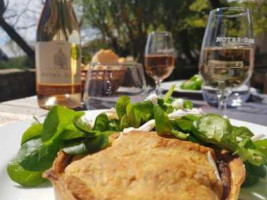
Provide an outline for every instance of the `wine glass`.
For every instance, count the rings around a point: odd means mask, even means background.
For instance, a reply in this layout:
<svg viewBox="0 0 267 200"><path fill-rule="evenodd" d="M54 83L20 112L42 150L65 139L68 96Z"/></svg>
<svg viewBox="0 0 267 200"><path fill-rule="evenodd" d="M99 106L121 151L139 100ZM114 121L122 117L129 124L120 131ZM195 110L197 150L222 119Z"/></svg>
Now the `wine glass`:
<svg viewBox="0 0 267 200"><path fill-rule="evenodd" d="M172 72L174 68L174 52L172 38L172 34L169 32L163 31L165 32L153 32L149 34L146 45L145 52L145 70L148 75L149 76L154 79L156 87L156 94L159 94L160 83L169 76Z"/></svg>
<svg viewBox="0 0 267 200"><path fill-rule="evenodd" d="M252 74L254 66L254 43L251 18L249 10L245 8L233 7L229 7L225 8L219 8L215 9L210 12L208 22L203 40L199 65L199 69L204 81L202 88L205 89L216 89L216 95L217 93L219 111L223 114L226 109L226 102L233 89L242 85L248 81Z"/></svg>

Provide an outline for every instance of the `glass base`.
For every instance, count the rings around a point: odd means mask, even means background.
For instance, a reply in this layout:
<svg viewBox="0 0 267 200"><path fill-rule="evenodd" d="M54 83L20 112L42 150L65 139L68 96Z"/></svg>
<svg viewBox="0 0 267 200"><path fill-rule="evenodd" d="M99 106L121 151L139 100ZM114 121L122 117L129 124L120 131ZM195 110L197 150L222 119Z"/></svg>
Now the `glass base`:
<svg viewBox="0 0 267 200"><path fill-rule="evenodd" d="M248 85L244 85L237 89L234 89L233 91L228 98L227 103L227 107L232 108L242 106L248 99L250 95L250 89ZM218 100L216 91L217 90L207 86L203 86L202 89L202 94L204 99L209 105L217 107L218 105Z"/></svg>

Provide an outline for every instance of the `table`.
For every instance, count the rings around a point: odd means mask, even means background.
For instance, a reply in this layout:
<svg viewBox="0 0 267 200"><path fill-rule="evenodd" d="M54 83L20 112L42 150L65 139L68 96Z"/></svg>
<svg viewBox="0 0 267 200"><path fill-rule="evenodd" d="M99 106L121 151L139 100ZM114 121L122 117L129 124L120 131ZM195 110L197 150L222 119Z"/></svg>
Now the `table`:
<svg viewBox="0 0 267 200"><path fill-rule="evenodd" d="M37 97L35 96L31 96L33 97L28 97L20 99L13 100L0 103L0 127L6 125L6 124L16 122L22 120L29 120L33 118L33 116L40 117L44 116L46 115L48 111L43 109L39 108L37 101Z"/></svg>
<svg viewBox="0 0 267 200"><path fill-rule="evenodd" d="M37 102L37 97L35 96L30 97L9 101L4 102L0 103L0 127L10 123L16 122L22 120L29 120L33 118L33 116L40 117L45 116L48 111L43 109L39 108ZM237 119L250 122L267 126L267 95L260 95L264 99L257 103L253 102L249 102L245 103L242 107L236 108L228 109L225 114L230 118ZM194 106L202 108L204 111L216 113L218 110L215 108L208 105L204 101L197 98L193 98ZM183 95L176 94L175 96L183 97Z"/></svg>

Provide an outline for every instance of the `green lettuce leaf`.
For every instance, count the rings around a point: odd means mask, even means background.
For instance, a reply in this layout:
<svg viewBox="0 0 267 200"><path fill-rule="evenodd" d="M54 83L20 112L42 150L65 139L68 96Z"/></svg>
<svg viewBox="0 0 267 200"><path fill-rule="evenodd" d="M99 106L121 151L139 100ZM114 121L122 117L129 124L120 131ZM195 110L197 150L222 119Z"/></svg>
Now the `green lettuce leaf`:
<svg viewBox="0 0 267 200"><path fill-rule="evenodd" d="M28 141L32 139L35 139L41 136L41 134L43 126L41 123L33 123L23 134L22 138L21 139L21 145Z"/></svg>
<svg viewBox="0 0 267 200"><path fill-rule="evenodd" d="M231 133L232 127L228 119L226 119L218 115L214 114L208 114L193 122L193 133L196 137L197 138L204 142L216 144L223 146L222 140L225 135L230 135Z"/></svg>
<svg viewBox="0 0 267 200"><path fill-rule="evenodd" d="M49 141L45 143L42 142L41 139L34 139L24 143L21 147L18 153L17 158L18 163L25 169L31 171L43 171L51 167L54 160L59 150L59 144L55 141L51 142Z"/></svg>
<svg viewBox="0 0 267 200"><path fill-rule="evenodd" d="M109 122L108 117L105 113L103 113L101 114L96 117L94 126L93 130L98 131L99 131L103 132L107 130Z"/></svg>
<svg viewBox="0 0 267 200"><path fill-rule="evenodd" d="M257 149L261 151L261 152L267 156L267 139L262 139L264 140L259 140L254 142L255 145Z"/></svg>
<svg viewBox="0 0 267 200"><path fill-rule="evenodd" d="M165 103L167 103L171 97L174 91L175 87L174 83L169 89L167 93L164 95L163 99Z"/></svg>
<svg viewBox="0 0 267 200"><path fill-rule="evenodd" d="M38 172L25 170L18 162L16 158L9 162L9 163L7 167L7 172L10 178L15 182L25 187L32 187L37 186L48 181L47 179L42 178L42 173L44 172Z"/></svg>
<svg viewBox="0 0 267 200"><path fill-rule="evenodd" d="M185 133L172 129L171 132L171 134L177 138L178 139L182 140L186 140L189 136L189 134L185 134Z"/></svg>
<svg viewBox="0 0 267 200"><path fill-rule="evenodd" d="M171 123L167 115L162 108L158 105L154 105L154 110L153 108L154 114L154 115L156 126L156 130L158 134L172 135L171 134Z"/></svg>
<svg viewBox="0 0 267 200"><path fill-rule="evenodd" d="M192 132L193 122L185 119L176 119L171 121L172 127L174 127L174 128L183 132L189 133Z"/></svg>
<svg viewBox="0 0 267 200"><path fill-rule="evenodd" d="M185 100L183 104L183 107L186 109L192 109L193 108L193 104L192 101L188 100Z"/></svg>
<svg viewBox="0 0 267 200"><path fill-rule="evenodd" d="M80 117L80 116L84 115L84 112L76 112L74 111L61 106L55 106L53 107L52 107L48 114L44 122L42 131L41 136L43 142L45 142L53 138L59 137L59 136L66 126L72 123L73 123L73 119L76 117Z"/></svg>
<svg viewBox="0 0 267 200"><path fill-rule="evenodd" d="M253 165L258 166L260 166L266 163L266 155L259 150L258 150L256 146L251 140L252 139L247 138L238 143L238 147L235 153L239 155L245 163L245 161L246 161Z"/></svg>
<svg viewBox="0 0 267 200"><path fill-rule="evenodd" d="M118 100L117 101L116 106L115 106L117 114L120 120L126 113L126 108L127 106L130 102L130 98L127 96L120 96Z"/></svg>
<svg viewBox="0 0 267 200"><path fill-rule="evenodd" d="M201 90L201 88L203 81L200 75L195 75L188 80L182 83L183 84L179 87L182 89L191 90Z"/></svg>

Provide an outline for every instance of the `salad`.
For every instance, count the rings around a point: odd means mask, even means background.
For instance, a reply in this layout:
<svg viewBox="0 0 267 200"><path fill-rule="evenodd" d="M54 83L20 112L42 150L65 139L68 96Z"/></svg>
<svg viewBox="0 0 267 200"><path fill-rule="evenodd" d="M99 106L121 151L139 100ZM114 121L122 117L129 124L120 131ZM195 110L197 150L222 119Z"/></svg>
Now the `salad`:
<svg viewBox="0 0 267 200"><path fill-rule="evenodd" d="M42 178L42 173L51 167L59 151L63 151L68 154L75 155L84 155L91 154L105 148L109 145L109 136L116 132L124 133L133 130L150 131L154 130L160 135L198 143L215 148L224 149L240 156L246 166L248 176L245 184L249 185L254 183L258 175L263 176L266 172L264 167L267 163L267 139L255 140L254 134L247 127L241 127L233 126L228 119L222 116L214 114L206 114L201 109L193 108L192 102L188 100L176 99L171 97L176 86L172 86L163 98L151 94L145 101L133 103L128 96L121 96L118 100L115 107L103 113L99 114L93 122L86 121L84 117L84 112L78 112L59 106L55 106L50 110L43 123L37 120L23 133L21 140L21 147L16 157L8 164L7 171L10 178L19 184L26 187L31 187L38 186L47 180Z"/></svg>
<svg viewBox="0 0 267 200"><path fill-rule="evenodd" d="M197 74L193 76L188 80L184 81L181 85L180 88L186 90L201 90L201 88L203 81L202 77L199 75Z"/></svg>

